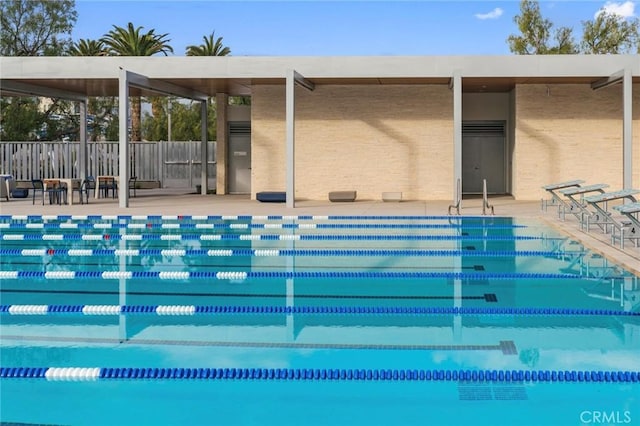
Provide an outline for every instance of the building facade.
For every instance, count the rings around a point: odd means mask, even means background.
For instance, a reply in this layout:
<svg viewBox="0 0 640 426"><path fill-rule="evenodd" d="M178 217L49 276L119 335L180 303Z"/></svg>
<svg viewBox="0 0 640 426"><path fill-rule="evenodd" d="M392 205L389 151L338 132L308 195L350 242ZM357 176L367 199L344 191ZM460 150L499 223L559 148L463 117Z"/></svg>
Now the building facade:
<svg viewBox="0 0 640 426"><path fill-rule="evenodd" d="M0 58L0 90L4 97L26 86L32 93L40 88L83 96L119 95L122 85L123 68L146 78L131 85L136 90L182 95L191 93L216 98L219 119L216 184L218 193L249 193L253 198L260 191L286 191L295 195L295 199L326 200L330 191L355 190L359 199L380 200L382 192L402 192L403 199L428 200L452 200L460 182L463 194L481 193L485 181L490 194L508 194L519 200L535 200L543 196L542 185L567 180L582 179L590 183L608 183L612 190L640 186L640 55L558 55L550 56L448 57L287 57L49 58ZM234 109L225 101L232 95L251 96L251 108Z"/></svg>

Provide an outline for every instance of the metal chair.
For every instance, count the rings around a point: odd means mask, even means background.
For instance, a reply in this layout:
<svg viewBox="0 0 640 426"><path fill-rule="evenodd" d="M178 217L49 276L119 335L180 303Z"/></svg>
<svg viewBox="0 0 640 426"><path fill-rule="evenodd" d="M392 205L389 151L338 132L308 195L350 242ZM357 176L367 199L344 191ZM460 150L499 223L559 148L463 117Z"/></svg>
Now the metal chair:
<svg viewBox="0 0 640 426"><path fill-rule="evenodd" d="M77 192L79 195L79 200L81 204L84 204L84 200L89 204L89 198L93 193L95 187L89 179L84 179L78 186L74 186L72 190L72 199L73 197L73 193ZM85 197L83 201L83 196Z"/></svg>
<svg viewBox="0 0 640 426"><path fill-rule="evenodd" d="M128 183L129 195L131 198L131 192L133 189L133 197L137 196L136 195L136 189L137 177L135 176L131 176Z"/></svg>
<svg viewBox="0 0 640 426"><path fill-rule="evenodd" d="M112 193L112 198L116 198L117 192L117 183L113 177L99 177L98 184L98 190L102 192L104 197L108 197L109 191L113 192Z"/></svg>
<svg viewBox="0 0 640 426"><path fill-rule="evenodd" d="M57 204L61 204L64 196L64 201L66 204L66 197L67 191L66 187L59 186L51 187L45 186L43 179L32 179L32 185L33 193L32 204L35 204L35 200L39 192L42 198L42 204L44 205L45 192L48 195L50 204L54 204L54 200Z"/></svg>

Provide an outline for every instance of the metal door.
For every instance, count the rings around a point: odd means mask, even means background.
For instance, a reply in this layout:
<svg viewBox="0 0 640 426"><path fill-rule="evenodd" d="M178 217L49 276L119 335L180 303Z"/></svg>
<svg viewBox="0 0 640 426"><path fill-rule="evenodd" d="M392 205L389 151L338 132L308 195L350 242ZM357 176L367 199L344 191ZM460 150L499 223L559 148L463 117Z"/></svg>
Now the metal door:
<svg viewBox="0 0 640 426"><path fill-rule="evenodd" d="M506 194L505 164L506 160L505 149L505 127L504 122L464 122L463 126L462 149L462 194L481 194L483 190L483 180L487 180L487 193L492 194Z"/></svg>
<svg viewBox="0 0 640 426"><path fill-rule="evenodd" d="M249 194L251 191L251 130L250 123L246 122L234 122L229 124L228 174L228 192L231 194Z"/></svg>

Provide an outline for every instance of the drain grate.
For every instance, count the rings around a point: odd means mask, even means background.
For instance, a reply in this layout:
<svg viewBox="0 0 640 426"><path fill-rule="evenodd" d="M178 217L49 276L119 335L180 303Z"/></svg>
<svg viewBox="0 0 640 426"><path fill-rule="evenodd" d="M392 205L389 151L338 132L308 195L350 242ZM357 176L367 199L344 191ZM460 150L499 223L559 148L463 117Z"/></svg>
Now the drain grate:
<svg viewBox="0 0 640 426"><path fill-rule="evenodd" d="M488 400L492 400L493 398L492 390L490 385L478 385L476 384L472 385L464 384L463 385L461 381L458 386L459 398L460 400L469 401Z"/></svg>
<svg viewBox="0 0 640 426"><path fill-rule="evenodd" d="M489 383L481 384L462 381L458 383L459 400L466 401L486 401L490 400L501 401L519 401L528 400L528 395L524 386L519 384L505 384Z"/></svg>
<svg viewBox="0 0 640 426"><path fill-rule="evenodd" d="M526 388L522 385L494 385L493 387L494 399L503 401L510 400L527 400L528 396L526 390Z"/></svg>

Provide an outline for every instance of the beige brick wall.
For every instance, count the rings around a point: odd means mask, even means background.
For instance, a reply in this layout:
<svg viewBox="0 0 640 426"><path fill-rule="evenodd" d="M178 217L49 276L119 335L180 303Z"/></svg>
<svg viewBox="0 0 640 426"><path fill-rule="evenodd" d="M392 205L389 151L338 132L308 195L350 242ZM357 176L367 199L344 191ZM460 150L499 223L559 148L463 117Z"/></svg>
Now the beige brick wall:
<svg viewBox="0 0 640 426"><path fill-rule="evenodd" d="M359 199L379 199L383 191L402 191L404 199L435 199L450 200L452 196L453 166L453 100L451 91L444 85L358 85L330 86L320 85L312 92L296 88L296 198L326 200L328 192L339 190L357 190ZM285 190L286 180L285 173L285 86L263 85L253 87L252 104L252 193L268 190Z"/></svg>
<svg viewBox="0 0 640 426"><path fill-rule="evenodd" d="M379 199L383 191L402 191L405 199L451 200L453 192L453 100L451 91L441 85L368 85L326 86L320 85L312 92L296 88L296 198L326 200L328 192L336 190L357 190L359 199ZM544 196L543 185L566 180L583 179L589 183L608 183L613 190L622 188L622 89L620 85L598 91L592 91L589 85L521 84L515 88L515 136L512 163L512 193L517 200L537 200ZM285 86L262 85L254 87L252 102L252 193L268 190L286 190L285 159ZM633 91L633 187L640 188L640 86L636 84Z"/></svg>
<svg viewBox="0 0 640 426"><path fill-rule="evenodd" d="M551 183L577 179L582 179L589 183L609 183L611 190L622 189L622 89L620 85L597 91L592 91L589 85L544 85L522 84L516 87L516 117L513 162L513 195L520 200L534 200L545 196L541 186ZM634 161L633 186L640 187L640 87L636 84L633 91L633 157Z"/></svg>

